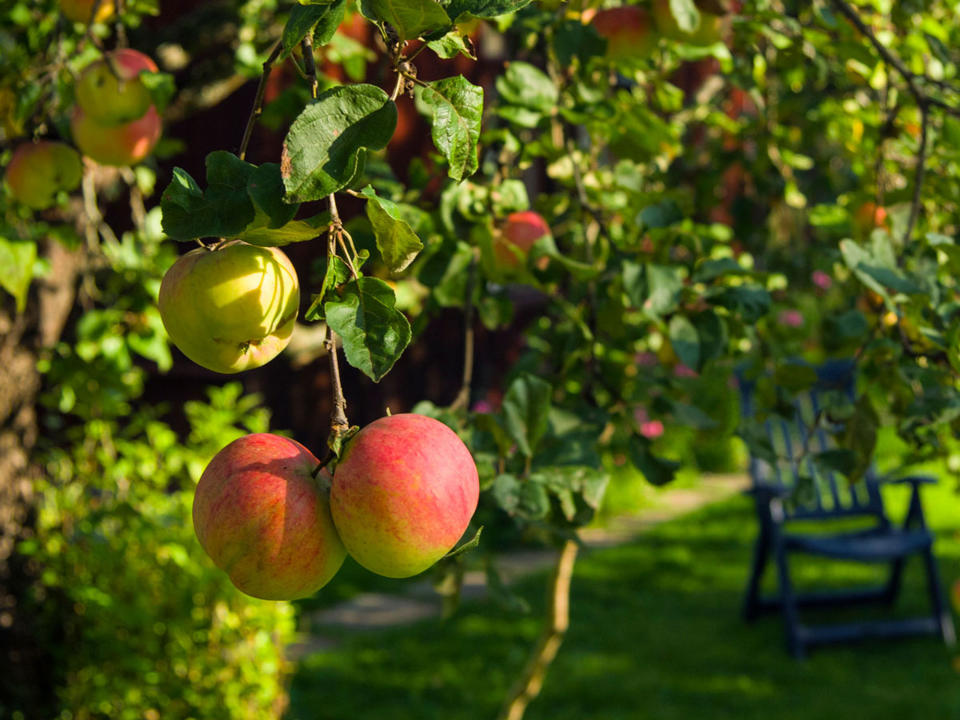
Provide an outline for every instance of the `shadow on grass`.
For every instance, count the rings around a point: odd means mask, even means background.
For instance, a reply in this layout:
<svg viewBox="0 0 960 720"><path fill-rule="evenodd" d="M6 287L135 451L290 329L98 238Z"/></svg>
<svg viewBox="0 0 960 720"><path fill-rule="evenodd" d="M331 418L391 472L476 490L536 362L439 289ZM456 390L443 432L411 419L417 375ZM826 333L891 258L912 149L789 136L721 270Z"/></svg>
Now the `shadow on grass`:
<svg viewBox="0 0 960 720"><path fill-rule="evenodd" d="M781 719L890 718L898 720L960 718L960 676L952 669L951 654L938 640L927 638L850 645L816 651L807 662L797 663L785 653L780 620L774 615L747 626L738 615L755 526L750 502L739 497L659 527L628 545L583 554L573 579L571 628L539 698L528 708L527 720L726 719ZM303 659L293 680L290 720L387 717L393 720L492 719L539 633L545 578L542 573L524 580L517 587L535 608L531 616L516 616L486 604L468 604L448 623L428 622L383 632L356 634L323 630L342 642L338 647ZM938 551L946 580L960 576L960 543L957 532L960 504L956 497L938 493L933 520L939 531ZM804 564L800 578L848 584L881 579L880 571L849 564ZM912 561L896 613L925 611L925 590L919 562Z"/></svg>

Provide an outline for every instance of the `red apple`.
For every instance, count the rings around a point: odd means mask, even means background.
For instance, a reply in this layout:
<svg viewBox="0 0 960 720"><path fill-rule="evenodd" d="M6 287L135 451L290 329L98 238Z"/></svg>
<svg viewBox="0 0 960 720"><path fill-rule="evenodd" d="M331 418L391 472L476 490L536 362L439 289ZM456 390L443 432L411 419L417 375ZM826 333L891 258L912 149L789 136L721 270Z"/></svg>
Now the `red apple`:
<svg viewBox="0 0 960 720"><path fill-rule="evenodd" d="M95 0L60 0L60 7L63 14L72 21L87 24L90 22ZM101 0L96 13L95 22L103 22L108 19L113 15L115 8L115 4L114 0Z"/></svg>
<svg viewBox="0 0 960 720"><path fill-rule="evenodd" d="M381 418L369 424L349 441L335 470L330 497L333 520L348 553L360 564L374 573L395 578L409 577L427 569L454 547L465 531L478 504L479 486L477 469L469 450L452 430L437 420L417 414L400 414Z"/></svg>
<svg viewBox="0 0 960 720"><path fill-rule="evenodd" d="M268 433L245 435L226 446L212 459L200 478L193 503L193 524L199 543L218 567L226 572L235 586L247 595L268 600L288 600L310 596L325 585L338 571L345 557L345 550L334 527L323 482L312 476L319 463L312 453L296 441Z"/></svg>
<svg viewBox="0 0 960 720"><path fill-rule="evenodd" d="M77 82L75 91L77 103L91 120L102 125L118 125L143 117L151 106L151 95L139 77L142 71L157 72L158 68L150 57L133 49L119 49L88 65Z"/></svg>
<svg viewBox="0 0 960 720"><path fill-rule="evenodd" d="M106 126L96 122L86 115L80 107L74 108L71 120L71 129L76 145L86 156L103 165L124 166L136 164L148 156L161 136L161 119L154 106L150 106L146 113L140 118L127 123L113 126Z"/></svg>
<svg viewBox="0 0 960 720"><path fill-rule="evenodd" d="M887 227L888 214L884 206L878 206L875 202L869 201L860 205L856 212L854 220L858 230L863 233L868 234L877 228Z"/></svg>
<svg viewBox="0 0 960 720"><path fill-rule="evenodd" d="M78 152L64 143L49 141L41 141L36 143L24 143L16 149L6 169L4 177L11 194L16 200L33 209L44 209L54 204L58 192L62 190L69 192L79 185L82 174L81 160Z"/></svg>
<svg viewBox="0 0 960 720"><path fill-rule="evenodd" d="M180 257L164 276L159 293L159 308L162 320L170 338L183 353L197 364L220 373L234 373L261 366L273 359L289 342L299 308L299 285L295 267L279 248L255 246L232 240L213 251L200 247Z"/></svg>
<svg viewBox="0 0 960 720"><path fill-rule="evenodd" d="M656 44L656 38L653 32L653 22L647 10L637 6L629 5L599 11L592 20L592 24L599 34L607 40L606 56L612 60L620 60L649 57Z"/></svg>
<svg viewBox="0 0 960 720"><path fill-rule="evenodd" d="M516 269L524 262L527 254L537 240L550 234L550 229L543 217L534 211L524 211L510 214L507 218L499 235L495 236L493 243L493 251L498 265L505 270Z"/></svg>

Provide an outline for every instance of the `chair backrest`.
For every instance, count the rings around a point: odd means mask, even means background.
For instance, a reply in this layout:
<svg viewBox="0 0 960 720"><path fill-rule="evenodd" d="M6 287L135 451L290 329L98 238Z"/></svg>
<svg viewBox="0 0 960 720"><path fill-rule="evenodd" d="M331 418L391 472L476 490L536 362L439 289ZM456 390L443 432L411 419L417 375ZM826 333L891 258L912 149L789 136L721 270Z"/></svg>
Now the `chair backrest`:
<svg viewBox="0 0 960 720"><path fill-rule="evenodd" d="M815 454L835 448L834 433L843 428L839 422L827 420L824 411L831 403L830 395L840 395L852 403L855 399L855 363L851 360L833 360L815 368L818 380L809 391L797 394L794 399L794 418L787 419L779 415L772 415L762 423L776 462L751 454L749 469L754 486L766 486L789 492L783 505L785 519L817 519L852 516L875 515L885 522L883 503L876 475L872 463L861 481L853 483L822 467L814 458ZM755 417L755 382L738 374L741 397L741 414L747 420Z"/></svg>

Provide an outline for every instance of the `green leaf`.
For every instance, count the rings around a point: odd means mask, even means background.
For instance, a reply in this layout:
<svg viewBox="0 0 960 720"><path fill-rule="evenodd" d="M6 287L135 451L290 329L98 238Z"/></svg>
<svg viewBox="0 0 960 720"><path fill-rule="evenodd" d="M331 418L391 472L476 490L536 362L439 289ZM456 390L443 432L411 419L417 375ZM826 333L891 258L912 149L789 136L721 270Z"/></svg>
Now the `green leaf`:
<svg viewBox="0 0 960 720"><path fill-rule="evenodd" d="M281 165L287 201L308 201L322 198L347 186L361 170L361 150L365 148L375 150L384 149L392 136L397 122L397 107L380 88L367 84L334 87L321 94L316 102L306 107L294 122L284 142Z"/></svg>
<svg viewBox="0 0 960 720"><path fill-rule="evenodd" d="M312 322L325 319L323 303L329 290L333 289L347 282L351 276L350 270L346 263L338 257L334 256L331 261L326 262L326 266L323 275L323 279L320 290L312 296L311 303L304 316L305 320Z"/></svg>
<svg viewBox="0 0 960 720"><path fill-rule="evenodd" d="M653 454L651 450L651 441L638 435L632 435L628 445L628 453L634 465L644 476L647 481L656 486L661 486L672 482L680 466L679 462L664 459Z"/></svg>
<svg viewBox="0 0 960 720"><path fill-rule="evenodd" d="M288 224L295 216L299 208L299 203L284 203L284 187L279 165L275 163L267 163L255 169L250 175L247 184L247 191L258 212L267 216L266 227L271 228L280 228Z"/></svg>
<svg viewBox="0 0 960 720"><path fill-rule="evenodd" d="M891 305L893 304L887 289L910 295L923 294L925 289L910 278L898 267L895 254L886 233L879 232L874 234L868 247L864 247L851 240L847 239L840 241L840 250L844 261L862 283L879 294Z"/></svg>
<svg viewBox="0 0 960 720"><path fill-rule="evenodd" d="M586 25L577 20L566 20L556 30L553 40L553 44L559 63L563 66L569 66L575 57L584 62L593 57L603 56L605 49L605 41L591 24Z"/></svg>
<svg viewBox="0 0 960 720"><path fill-rule="evenodd" d="M458 182L476 171L478 166L477 150L483 107L483 89L468 82L463 76L456 76L429 83L428 87L419 88L421 105L427 107L432 114L432 137L437 148L447 159L449 176Z"/></svg>
<svg viewBox="0 0 960 720"><path fill-rule="evenodd" d="M175 240L189 240L205 237L234 237L255 220L255 209L247 190L247 185L255 170L254 166L225 151L215 151L206 157L207 190L203 191L190 175L180 168L174 168L173 178L161 197L162 225L164 233Z"/></svg>
<svg viewBox="0 0 960 720"><path fill-rule="evenodd" d="M362 13L368 18L389 24L395 29L400 40L408 40L434 33L452 26L451 19L440 4L434 0L361 0L360 5Z"/></svg>
<svg viewBox="0 0 960 720"><path fill-rule="evenodd" d="M541 482L532 479L522 480L511 474L501 474L496 477L491 490L491 494L496 503L511 516L518 516L527 520L542 520L548 515L550 508L549 498L545 485Z"/></svg>
<svg viewBox="0 0 960 720"><path fill-rule="evenodd" d="M507 430L516 442L519 449L527 458L533 456L541 439L547 431L552 389L550 384L532 375L524 374L513 381L508 389L503 402L503 412Z"/></svg>
<svg viewBox="0 0 960 720"><path fill-rule="evenodd" d="M768 313L772 301L768 291L761 287L753 285L743 285L730 288L726 288L711 297L711 302L740 314L744 322L751 323L755 322Z"/></svg>
<svg viewBox="0 0 960 720"><path fill-rule="evenodd" d="M484 526L480 526L472 538L449 552L443 557L448 558L455 557L465 552L473 549L479 546L480 538Z"/></svg>
<svg viewBox="0 0 960 720"><path fill-rule="evenodd" d="M372 186L368 186L361 192L367 198L366 213L374 232L377 247L387 267L394 273L400 272L409 266L423 248L423 244L402 216L402 212L397 204L385 198L378 197Z"/></svg>
<svg viewBox="0 0 960 720"><path fill-rule="evenodd" d="M405 316L395 308L396 297L393 290L381 279L364 277L347 284L342 298L327 301L324 307L327 323L342 339L345 356L349 363L377 382L390 370L411 340L411 328Z"/></svg>
<svg viewBox="0 0 960 720"><path fill-rule="evenodd" d="M281 60L286 58L313 29L316 25L330 10L330 5L298 5L293 7L282 34L282 42L283 50L280 56Z"/></svg>
<svg viewBox="0 0 960 720"><path fill-rule="evenodd" d="M158 113L162 114L169 104L171 100L176 93L176 88L173 76L169 73L159 72L153 72L144 70L139 73L139 79L148 91Z"/></svg>
<svg viewBox="0 0 960 720"><path fill-rule="evenodd" d="M478 18L489 19L513 12L530 4L531 0L453 0L446 5L448 16L458 22L463 16L467 15Z"/></svg>
<svg viewBox="0 0 960 720"><path fill-rule="evenodd" d="M462 55L473 60L477 59L472 42L458 31L454 30L440 38L427 43L428 47L441 58L446 59L452 59L458 55Z"/></svg>
<svg viewBox="0 0 960 720"><path fill-rule="evenodd" d="M670 319L669 328L669 337L674 351L682 363L688 367L695 370L699 369L700 355L700 340L697 330L687 317L680 315L676 315Z"/></svg>
<svg viewBox="0 0 960 720"><path fill-rule="evenodd" d="M0 235L0 285L15 298L17 312L22 313L25 308L29 286L33 276L33 268L37 255L37 248L35 243L31 241L12 241Z"/></svg>
<svg viewBox="0 0 960 720"><path fill-rule="evenodd" d="M551 114L559 102L559 93L555 84L544 72L529 63L515 61L509 63L505 74L498 77L496 81L496 87L504 102L537 111L544 114Z"/></svg>
<svg viewBox="0 0 960 720"><path fill-rule="evenodd" d="M345 18L346 10L346 0L337 0L330 4L330 10L320 20L317 24L314 30L314 46L318 47L331 42L338 28Z"/></svg>
<svg viewBox="0 0 960 720"><path fill-rule="evenodd" d="M699 27L701 19L700 14L693 0L669 0L670 11L677 23L680 30L685 33L692 33Z"/></svg>
<svg viewBox="0 0 960 720"><path fill-rule="evenodd" d="M252 245L279 247L298 242L310 241L322 234L329 223L329 214L325 212L304 220L294 220L279 228L257 227L248 228L236 237Z"/></svg>

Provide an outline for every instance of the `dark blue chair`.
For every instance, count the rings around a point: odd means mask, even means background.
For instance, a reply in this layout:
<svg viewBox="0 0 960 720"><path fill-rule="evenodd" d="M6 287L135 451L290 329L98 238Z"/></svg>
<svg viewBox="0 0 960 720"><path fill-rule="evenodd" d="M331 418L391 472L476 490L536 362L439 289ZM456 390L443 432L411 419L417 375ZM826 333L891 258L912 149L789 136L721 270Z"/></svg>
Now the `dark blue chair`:
<svg viewBox="0 0 960 720"><path fill-rule="evenodd" d="M776 462L751 456L749 468L759 525L751 572L745 595L744 614L749 621L768 611L782 611L788 649L797 658L803 657L810 646L866 638L929 634L940 635L949 646L956 641L950 612L945 602L932 547L934 538L925 522L919 487L937 479L921 475L882 481L910 485L913 491L904 525L896 526L886 514L880 488L881 481L871 465L860 482L853 484L816 465L812 455L835 446L832 438L837 422L825 423L823 410L831 401L830 394L854 401L855 367L853 361L839 360L816 367L817 380L812 389L793 399L794 418L788 419L774 415L762 423ZM811 626L800 621L800 608L839 606L876 602L892 605L899 593L905 560L917 554L925 563L931 614L907 619L891 619ZM840 560L888 564L889 576L880 587L827 592L797 593L791 575L790 559L794 552ZM755 383L739 375L743 418L755 417ZM816 530L798 530L796 521L848 521L852 519L865 520L866 527L832 531L822 529L832 523L816 522ZM771 561L776 568L778 591L774 597L763 597L760 588L765 568Z"/></svg>

